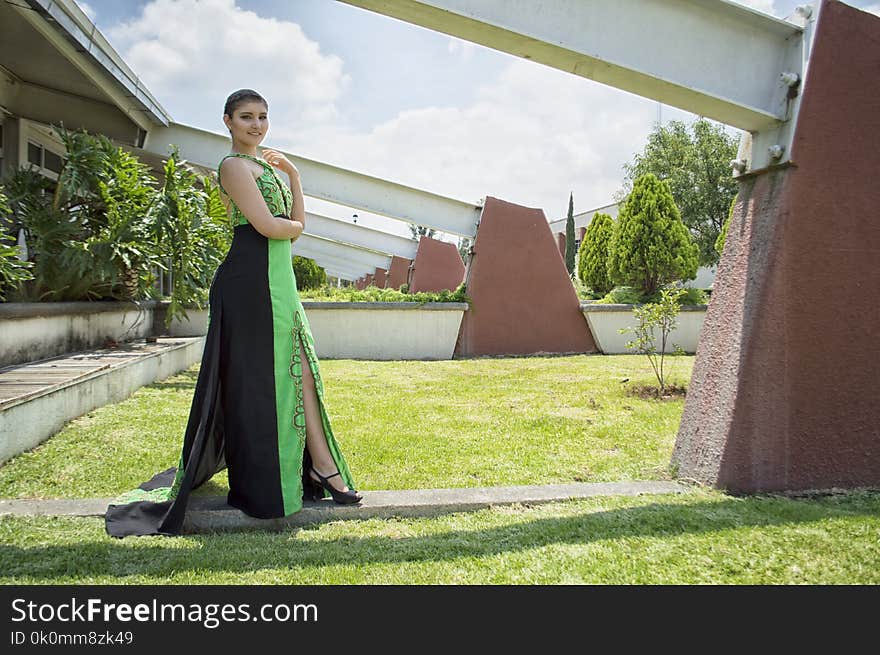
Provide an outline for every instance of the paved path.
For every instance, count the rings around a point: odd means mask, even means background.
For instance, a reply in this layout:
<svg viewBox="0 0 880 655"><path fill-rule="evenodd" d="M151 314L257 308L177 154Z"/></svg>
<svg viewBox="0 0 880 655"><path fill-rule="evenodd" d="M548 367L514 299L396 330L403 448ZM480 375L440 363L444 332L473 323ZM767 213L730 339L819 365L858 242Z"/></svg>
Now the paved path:
<svg viewBox="0 0 880 655"><path fill-rule="evenodd" d="M529 505L563 500L601 496L635 496L645 494L687 493L691 487L676 482L656 481L628 481L624 482L582 483L500 487L373 491L363 490L364 500L357 506L336 505L330 498L317 502L305 502L302 510L282 519L254 519L227 505L224 496L216 497L198 496L191 498L183 531L192 533L222 530L274 530L335 520L399 517L433 516L438 514L475 510L496 505L524 504ZM90 517L103 516L110 498L77 500L43 499L0 500L0 516L61 516Z"/></svg>

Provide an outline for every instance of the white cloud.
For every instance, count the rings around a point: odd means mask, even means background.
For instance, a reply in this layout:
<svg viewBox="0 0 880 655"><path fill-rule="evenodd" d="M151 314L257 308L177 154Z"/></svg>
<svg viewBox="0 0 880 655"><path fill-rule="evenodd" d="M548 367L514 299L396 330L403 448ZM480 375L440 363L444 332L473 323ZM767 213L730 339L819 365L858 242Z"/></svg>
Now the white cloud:
<svg viewBox="0 0 880 655"><path fill-rule="evenodd" d="M542 208L550 221L565 216L570 191L574 192L576 213L610 202L622 179L622 164L642 149L658 113L656 103L532 62L514 59L497 80L481 87L474 102L464 107L429 107L405 111L367 133L351 133L330 127L305 131L289 144L291 151L374 175L471 202L489 195L528 206ZM664 107L664 118L690 118L688 114Z"/></svg>
<svg viewBox="0 0 880 655"><path fill-rule="evenodd" d="M878 4L873 4L863 8L864 11L880 16L880 3L876 3Z"/></svg>
<svg viewBox="0 0 880 655"><path fill-rule="evenodd" d="M144 6L140 16L107 30L109 37L128 63L176 120L221 133L226 131L222 119L223 105L228 94L239 88L254 88L268 99L270 111L270 140L276 143L280 139L293 137L303 123L326 123L338 117L336 102L350 80L339 57L321 53L318 43L309 39L297 24L259 16L255 13L238 8L233 0L155 0Z"/></svg>
<svg viewBox="0 0 880 655"><path fill-rule="evenodd" d="M467 61L471 59L474 53L476 46L473 42L468 41L449 36L448 47L448 52L454 55L458 55L463 61Z"/></svg>
<svg viewBox="0 0 880 655"><path fill-rule="evenodd" d="M136 19L107 31L117 49L177 121L223 133L222 105L229 92L242 87L255 88L269 99L271 126L266 144L303 156L471 202L488 195L543 210L550 221L564 216L571 190L578 213L609 202L623 179L622 165L642 149L656 117L658 104L536 63L513 57L501 75L480 87L473 101L461 106L431 106L407 110L365 132L358 132L342 122L336 104L350 81L340 58L325 54L294 23L265 18L237 8L232 0L153 0ZM451 55L469 59L475 45L451 38L447 49ZM690 115L664 106L663 118L690 119ZM310 198L310 209L322 205ZM351 215L348 209L330 215Z"/></svg>
<svg viewBox="0 0 880 655"><path fill-rule="evenodd" d="M94 24L96 15L96 11L87 3L81 0L77 0L76 3L80 8L88 17Z"/></svg>

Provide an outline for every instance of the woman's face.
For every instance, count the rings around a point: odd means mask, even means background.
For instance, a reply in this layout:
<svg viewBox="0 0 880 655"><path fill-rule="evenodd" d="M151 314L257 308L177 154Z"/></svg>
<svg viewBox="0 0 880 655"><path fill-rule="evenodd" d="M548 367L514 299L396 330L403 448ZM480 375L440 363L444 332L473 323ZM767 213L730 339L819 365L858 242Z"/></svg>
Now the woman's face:
<svg viewBox="0 0 880 655"><path fill-rule="evenodd" d="M264 139L269 127L268 111L265 104L256 100L249 100L238 105L233 111L233 115L231 119L225 114L223 120L231 132L233 139L243 143L256 146Z"/></svg>

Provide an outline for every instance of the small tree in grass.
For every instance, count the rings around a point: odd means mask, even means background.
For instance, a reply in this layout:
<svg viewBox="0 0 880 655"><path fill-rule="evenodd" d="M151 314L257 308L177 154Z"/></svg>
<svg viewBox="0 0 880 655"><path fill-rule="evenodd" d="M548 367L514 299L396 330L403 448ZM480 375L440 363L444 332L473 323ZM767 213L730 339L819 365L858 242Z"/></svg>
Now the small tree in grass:
<svg viewBox="0 0 880 655"><path fill-rule="evenodd" d="M621 210L615 227L609 252L608 270L612 281L619 285L637 287L647 296L651 296L665 284L678 280L689 280L695 278L698 265L698 250L682 220L667 183L649 172L636 180L633 189Z"/></svg>
<svg viewBox="0 0 880 655"><path fill-rule="evenodd" d="M664 367L664 358L670 333L677 327L676 319L680 309L679 298L685 293L685 289L668 287L662 290L660 302L649 303L636 307L633 311L637 324L634 328L623 328L618 331L622 334L633 333L636 338L626 343L626 347L647 356L658 381L661 395L666 392L666 379ZM657 344L658 336L660 341L659 350ZM676 346L676 351L680 349Z"/></svg>
<svg viewBox="0 0 880 655"><path fill-rule="evenodd" d="M609 276L608 270L609 247L613 235L614 223L610 215L597 212L587 228L579 250L578 274L584 284L592 289L595 294L606 295L614 286Z"/></svg>

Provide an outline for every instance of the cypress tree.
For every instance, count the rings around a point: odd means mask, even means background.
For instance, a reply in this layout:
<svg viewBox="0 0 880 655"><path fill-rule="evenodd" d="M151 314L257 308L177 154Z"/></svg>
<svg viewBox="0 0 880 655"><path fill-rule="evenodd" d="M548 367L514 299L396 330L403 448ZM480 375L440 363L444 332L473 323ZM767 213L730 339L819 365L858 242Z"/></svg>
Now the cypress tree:
<svg viewBox="0 0 880 655"><path fill-rule="evenodd" d="M637 178L649 172L668 182L682 219L700 249L700 265L713 265L719 260L714 245L725 220L730 200L737 193L738 184L731 174L729 162L737 155L739 138L726 132L724 128L700 118L689 126L680 121L670 121L663 125L657 125L649 137L643 152L636 155L632 163L623 165L626 175L618 199L625 198Z"/></svg>
<svg viewBox="0 0 880 655"><path fill-rule="evenodd" d="M565 265L570 278L574 276L575 254L575 243L573 197L573 193L570 193L570 197L566 225Z"/></svg>
<svg viewBox="0 0 880 655"><path fill-rule="evenodd" d="M614 222L610 215L597 212L588 226L583 240L580 246L578 271L581 281L596 293L603 295L610 291L614 286L609 276L608 269L609 248L613 234Z"/></svg>
<svg viewBox="0 0 880 655"><path fill-rule="evenodd" d="M667 182L659 180L653 173L647 173L636 180L616 223L610 249L609 262L610 277L616 284L637 287L647 296L653 295L665 284L678 280L690 280L696 276L699 252L681 218Z"/></svg>

